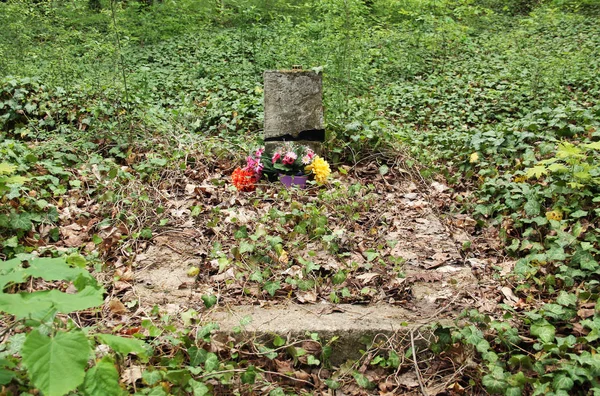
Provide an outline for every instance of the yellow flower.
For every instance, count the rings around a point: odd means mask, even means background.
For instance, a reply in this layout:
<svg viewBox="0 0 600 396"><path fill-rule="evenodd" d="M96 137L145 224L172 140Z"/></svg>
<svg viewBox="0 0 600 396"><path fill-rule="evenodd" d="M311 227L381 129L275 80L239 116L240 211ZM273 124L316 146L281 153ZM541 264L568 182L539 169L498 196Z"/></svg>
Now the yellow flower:
<svg viewBox="0 0 600 396"><path fill-rule="evenodd" d="M476 152L475 152L470 155L470 163L474 163L478 161L479 159L478 153Z"/></svg>
<svg viewBox="0 0 600 396"><path fill-rule="evenodd" d="M552 210L554 211L550 211L546 212L546 218L549 220L553 220L560 221L563 219L563 215L561 211L559 210Z"/></svg>
<svg viewBox="0 0 600 396"><path fill-rule="evenodd" d="M325 183L331 172L329 164L322 158L316 155L313 162L309 165L305 167L306 172L311 172L315 175L315 179L319 184Z"/></svg>

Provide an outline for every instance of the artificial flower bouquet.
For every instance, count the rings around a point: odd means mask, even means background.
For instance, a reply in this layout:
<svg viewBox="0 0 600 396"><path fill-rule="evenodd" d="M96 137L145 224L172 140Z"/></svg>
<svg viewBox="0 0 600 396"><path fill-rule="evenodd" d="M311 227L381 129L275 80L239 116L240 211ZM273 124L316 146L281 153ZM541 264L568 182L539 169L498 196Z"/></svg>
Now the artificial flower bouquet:
<svg viewBox="0 0 600 396"><path fill-rule="evenodd" d="M319 156L309 147L291 142L284 142L269 152L266 152L264 148L260 148L246 158L246 166L242 168L238 167L233 173L232 177L232 181L235 187L240 191L253 191L256 183L264 174L269 180L274 180L279 176L283 175L296 176L312 175L319 184L325 183L331 172L329 165L326 160Z"/></svg>

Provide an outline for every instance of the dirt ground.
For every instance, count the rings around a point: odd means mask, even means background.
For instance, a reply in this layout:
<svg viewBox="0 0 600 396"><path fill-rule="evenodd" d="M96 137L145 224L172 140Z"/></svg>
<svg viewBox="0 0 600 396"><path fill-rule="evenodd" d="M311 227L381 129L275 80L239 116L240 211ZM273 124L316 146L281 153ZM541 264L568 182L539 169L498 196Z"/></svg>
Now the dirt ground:
<svg viewBox="0 0 600 396"><path fill-rule="evenodd" d="M171 198L173 216L181 219L176 225L153 237L147 248L117 270L122 276L116 281L112 299L147 313L155 305L164 311L175 315L192 309L202 314L207 311L201 297L208 295L217 296L217 305L210 310L217 311L240 305L272 307L294 304L312 305L337 303L401 307L421 319L453 318L465 307L474 307L491 311L501 298L489 276L492 266L506 267L512 265L494 253L495 240L476 229L474 220L462 215L450 216L447 211L453 195L445 185L434 182L426 188L411 179L390 179L377 175L370 191L354 198L343 197L323 205L320 212L328 218L328 227L338 238L343 248L342 253L331 250L321 241L297 235L299 242L295 244L293 238L284 239L285 258L275 257L274 264L260 263L254 267L235 250L239 243L233 235L242 226L250 232L265 227L268 235L277 228L267 215L274 210L289 214L291 201L301 209L319 207L318 194L328 187L314 187L306 191L292 190L286 200L280 198L277 185L268 183L251 193L238 193L225 184L218 187L205 181L187 180L179 195ZM252 269L263 270L269 266L271 280L280 281L281 288L272 296L262 290L260 282L250 281ZM340 176L333 188L338 192L346 191L365 177L365 170L352 176ZM339 205L346 205L354 199L365 204L357 209L354 222L336 212ZM303 289L284 283L289 277L302 278L315 280L311 288ZM302 274L301 260L309 260L321 269L310 274ZM332 275L341 270L347 271L347 279L336 287L331 281ZM214 256L214 243L219 242L221 257L227 258L228 265L222 266ZM347 291L345 298L331 302L330 294L344 286ZM191 210L201 202L207 205L197 217L190 216ZM211 203L218 208L218 214L210 210ZM267 254L278 255L267 247Z"/></svg>

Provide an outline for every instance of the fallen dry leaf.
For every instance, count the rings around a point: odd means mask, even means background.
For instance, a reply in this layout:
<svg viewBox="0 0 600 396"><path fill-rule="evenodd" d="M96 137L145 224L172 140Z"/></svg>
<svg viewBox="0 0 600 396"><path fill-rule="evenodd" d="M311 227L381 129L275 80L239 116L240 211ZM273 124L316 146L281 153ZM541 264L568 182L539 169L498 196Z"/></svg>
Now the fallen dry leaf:
<svg viewBox="0 0 600 396"><path fill-rule="evenodd" d="M359 275L356 278L362 281L364 285L365 284L368 284L371 280L380 275L377 273L367 273Z"/></svg>
<svg viewBox="0 0 600 396"><path fill-rule="evenodd" d="M501 293L505 296L506 300L505 302L510 305L513 305L519 301L519 298L515 295L511 289L505 286L501 288Z"/></svg>
<svg viewBox="0 0 600 396"><path fill-rule="evenodd" d="M128 311L124 304L118 299L114 298L108 302L108 307L112 314L124 314L128 312Z"/></svg>
<svg viewBox="0 0 600 396"><path fill-rule="evenodd" d="M124 369L121 377L123 382L127 384L132 384L138 380L142 378L142 372L143 367L141 366L137 366L133 365L126 368Z"/></svg>
<svg viewBox="0 0 600 396"><path fill-rule="evenodd" d="M595 309L588 309L582 308L577 311L577 315L581 318L583 319L591 317L595 315Z"/></svg>

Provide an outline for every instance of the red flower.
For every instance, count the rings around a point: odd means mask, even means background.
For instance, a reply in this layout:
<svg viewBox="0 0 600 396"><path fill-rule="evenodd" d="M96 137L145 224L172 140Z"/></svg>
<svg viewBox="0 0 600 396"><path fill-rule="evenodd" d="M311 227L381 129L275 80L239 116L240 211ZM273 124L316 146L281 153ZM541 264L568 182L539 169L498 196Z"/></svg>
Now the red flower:
<svg viewBox="0 0 600 396"><path fill-rule="evenodd" d="M232 175L232 184L236 187L238 191L253 191L255 188L255 184L257 180L256 174L252 171L242 169L238 167L234 171Z"/></svg>

